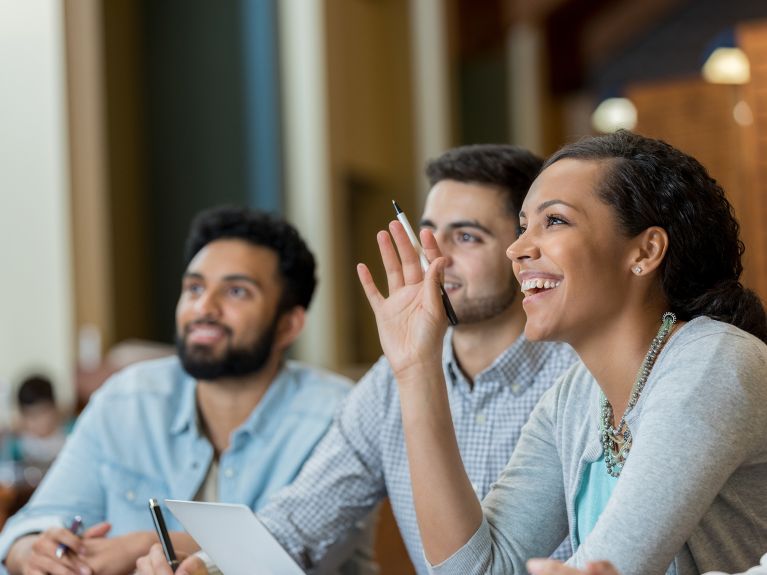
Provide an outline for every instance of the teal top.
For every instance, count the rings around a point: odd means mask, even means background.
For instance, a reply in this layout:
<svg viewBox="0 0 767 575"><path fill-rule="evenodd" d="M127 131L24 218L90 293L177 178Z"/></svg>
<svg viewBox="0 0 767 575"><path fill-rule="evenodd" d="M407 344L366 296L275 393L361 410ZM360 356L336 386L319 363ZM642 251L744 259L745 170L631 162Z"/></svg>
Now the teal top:
<svg viewBox="0 0 767 575"><path fill-rule="evenodd" d="M583 477L575 501L575 511L576 523L574 536L576 549L583 542L594 527L600 515L607 505L618 479L607 472L604 453L597 461L585 464Z"/></svg>

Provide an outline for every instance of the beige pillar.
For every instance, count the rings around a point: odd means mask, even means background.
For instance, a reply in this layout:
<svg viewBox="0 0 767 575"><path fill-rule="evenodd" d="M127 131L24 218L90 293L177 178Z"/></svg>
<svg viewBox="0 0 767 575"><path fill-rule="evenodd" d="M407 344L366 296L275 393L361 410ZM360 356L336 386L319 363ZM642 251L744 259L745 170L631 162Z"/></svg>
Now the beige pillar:
<svg viewBox="0 0 767 575"><path fill-rule="evenodd" d="M336 262L332 247L333 206L328 149L327 102L327 75L325 49L325 12L324 1L280 0L278 4L279 10L284 132L284 162L287 215L307 240L318 261L321 282L314 298L305 330L295 348L295 355L303 360L333 368L339 368L338 342L334 334L336 275Z"/></svg>
<svg viewBox="0 0 767 575"><path fill-rule="evenodd" d="M413 84L414 88L415 116L416 181L420 183L419 188L420 195L419 204L423 206L428 188L423 176L423 168L427 160L437 156L451 146L451 136L450 89L446 14L444 0L410 0L411 22Z"/></svg>
<svg viewBox="0 0 767 575"><path fill-rule="evenodd" d="M84 344L82 361L87 364L97 360L101 351L100 342L112 342L114 325L110 260L111 244L109 225L107 146L105 127L104 54L101 0L66 0L65 5L66 43L71 183L73 260L74 264L75 314L76 329L81 332L84 338L97 336L96 348L88 352L89 346Z"/></svg>

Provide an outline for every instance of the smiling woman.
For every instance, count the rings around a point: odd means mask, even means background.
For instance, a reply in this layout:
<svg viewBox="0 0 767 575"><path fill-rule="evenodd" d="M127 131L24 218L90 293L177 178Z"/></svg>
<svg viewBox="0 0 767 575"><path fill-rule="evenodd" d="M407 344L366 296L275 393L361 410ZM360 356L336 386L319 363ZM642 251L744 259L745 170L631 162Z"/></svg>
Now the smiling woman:
<svg viewBox="0 0 767 575"><path fill-rule="evenodd" d="M402 263L385 256L390 297L383 298L363 265L358 272L377 319L382 345L398 381L414 499L426 555L435 573L526 573L526 560L549 555L567 533L576 551L568 563L581 567L594 560L611 560L622 574L696 574L711 570L744 571L767 547L767 492L762 488L767 471L767 414L762 407L767 400L763 377L767 364L767 321L759 298L739 284L743 246L738 237L738 225L722 190L697 161L666 144L624 131L567 145L548 160L521 207L519 237L507 250L523 292L528 339L565 341L574 347L581 360L544 396L532 415L505 471L481 505L474 496L456 446L438 353L446 325L437 287L446 264L429 229L420 236L431 265L424 277L404 232L396 223L389 226ZM394 249L387 237L381 252Z"/></svg>

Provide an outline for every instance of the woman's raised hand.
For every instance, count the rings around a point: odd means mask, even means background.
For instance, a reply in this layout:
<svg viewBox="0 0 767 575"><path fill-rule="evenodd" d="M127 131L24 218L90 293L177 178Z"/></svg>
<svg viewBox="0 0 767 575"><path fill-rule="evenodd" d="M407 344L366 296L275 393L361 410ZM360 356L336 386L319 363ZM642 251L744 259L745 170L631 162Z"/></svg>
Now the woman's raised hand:
<svg viewBox="0 0 767 575"><path fill-rule="evenodd" d="M425 365L441 366L442 343L447 326L447 320L439 290L439 284L446 261L441 255L433 234L430 230L422 230L420 236L425 255L431 263L425 274L422 270L419 257L400 222L392 221L389 226L390 234L382 230L376 235L387 278L388 297L384 297L378 289L366 264L357 264L358 276L375 315L382 349L400 383L412 372L417 374Z"/></svg>

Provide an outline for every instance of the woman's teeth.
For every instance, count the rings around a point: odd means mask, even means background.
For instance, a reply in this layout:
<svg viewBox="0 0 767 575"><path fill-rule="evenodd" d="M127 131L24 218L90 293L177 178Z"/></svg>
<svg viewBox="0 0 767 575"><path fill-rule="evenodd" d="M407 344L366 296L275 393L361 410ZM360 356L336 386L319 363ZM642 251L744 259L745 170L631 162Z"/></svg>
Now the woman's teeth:
<svg viewBox="0 0 767 575"><path fill-rule="evenodd" d="M550 289L558 287L561 283L561 280L555 280L536 278L538 279L530 279L524 280L521 284L521 291L529 291L535 289Z"/></svg>

